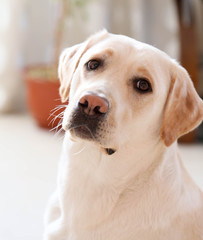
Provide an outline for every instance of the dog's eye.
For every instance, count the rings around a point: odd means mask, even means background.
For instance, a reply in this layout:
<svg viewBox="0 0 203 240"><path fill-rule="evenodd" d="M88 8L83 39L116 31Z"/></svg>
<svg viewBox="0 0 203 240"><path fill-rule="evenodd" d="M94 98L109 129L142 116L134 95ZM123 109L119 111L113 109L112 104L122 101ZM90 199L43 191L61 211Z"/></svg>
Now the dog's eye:
<svg viewBox="0 0 203 240"><path fill-rule="evenodd" d="M152 90L151 85L148 80L147 80L143 78L138 78L134 80L134 88L141 93L145 93L153 91Z"/></svg>
<svg viewBox="0 0 203 240"><path fill-rule="evenodd" d="M89 61L88 61L86 65L87 69L87 70L92 71L90 70L95 70L100 66L101 62L98 60L91 60Z"/></svg>

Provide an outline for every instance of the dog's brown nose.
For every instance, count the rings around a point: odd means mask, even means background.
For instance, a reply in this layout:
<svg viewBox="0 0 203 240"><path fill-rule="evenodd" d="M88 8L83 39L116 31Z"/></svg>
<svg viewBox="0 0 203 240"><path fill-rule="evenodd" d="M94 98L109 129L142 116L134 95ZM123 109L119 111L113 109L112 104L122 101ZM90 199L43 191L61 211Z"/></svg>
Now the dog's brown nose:
<svg viewBox="0 0 203 240"><path fill-rule="evenodd" d="M79 102L79 106L82 111L86 114L92 116L94 116L103 115L107 113L109 109L109 103L107 99L103 97L101 97L95 94L91 93L88 93L82 97Z"/></svg>

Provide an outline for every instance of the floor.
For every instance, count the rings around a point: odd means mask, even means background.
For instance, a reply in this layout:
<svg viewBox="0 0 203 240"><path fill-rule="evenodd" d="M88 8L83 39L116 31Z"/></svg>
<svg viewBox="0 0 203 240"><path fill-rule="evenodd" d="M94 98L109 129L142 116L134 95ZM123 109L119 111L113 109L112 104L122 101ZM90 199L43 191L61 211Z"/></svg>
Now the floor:
<svg viewBox="0 0 203 240"><path fill-rule="evenodd" d="M43 215L47 200L55 187L57 164L59 159L63 135L58 135L38 127L29 115L25 114L23 115L6 115L0 116L0 187L1 191L0 202L0 240L38 240L42 239L43 227ZM180 148L186 166L196 182L203 190L203 145L181 145Z"/></svg>

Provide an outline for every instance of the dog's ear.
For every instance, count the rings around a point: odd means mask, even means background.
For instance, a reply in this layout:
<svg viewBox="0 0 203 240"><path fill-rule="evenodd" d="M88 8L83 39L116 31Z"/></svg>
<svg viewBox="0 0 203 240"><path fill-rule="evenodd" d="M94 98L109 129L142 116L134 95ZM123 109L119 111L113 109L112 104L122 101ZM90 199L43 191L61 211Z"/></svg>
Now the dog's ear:
<svg viewBox="0 0 203 240"><path fill-rule="evenodd" d="M76 67L77 62L77 58L79 62L79 56L76 56L80 48L82 48L82 44L79 44L72 47L66 49L61 53L59 61L58 74L60 82L60 90L59 90L62 102L66 102L68 100L68 96L69 94L71 81Z"/></svg>
<svg viewBox="0 0 203 240"><path fill-rule="evenodd" d="M81 58L88 49L92 46L106 37L108 33L106 30L102 30L92 36L84 42L82 43L69 48L65 49L62 53L59 60L58 74L61 85L59 90L62 102L64 102L68 100L71 83L74 74L79 64Z"/></svg>
<svg viewBox="0 0 203 240"><path fill-rule="evenodd" d="M189 132L199 125L203 118L203 102L198 95L188 74L186 70L177 64L173 62L173 67L171 81L171 85L166 104L165 109L161 131L161 136L166 146L170 146L173 142L181 136Z"/></svg>

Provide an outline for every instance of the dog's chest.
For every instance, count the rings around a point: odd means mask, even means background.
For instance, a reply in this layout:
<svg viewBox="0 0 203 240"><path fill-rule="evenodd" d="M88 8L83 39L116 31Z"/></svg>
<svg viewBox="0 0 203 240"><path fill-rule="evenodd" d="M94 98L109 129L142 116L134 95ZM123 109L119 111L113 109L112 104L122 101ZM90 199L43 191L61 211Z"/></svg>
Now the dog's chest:
<svg viewBox="0 0 203 240"><path fill-rule="evenodd" d="M102 239L109 239L113 240L126 239L130 239L130 235L135 233L137 230L135 226L139 226L139 219L135 216L137 215L132 213L133 206L131 207L125 203L123 204L119 202L119 194L110 191L110 189L107 189L100 186L89 186L84 182L85 184L79 187L75 184L77 191L73 190L71 186L67 193L68 197L64 200L64 206L67 207L63 209L67 225L68 231L68 236L71 236L66 240L82 240L80 239L87 240L93 240ZM128 236L129 232L131 234Z"/></svg>
<svg viewBox="0 0 203 240"><path fill-rule="evenodd" d="M152 230L152 224L156 229L156 225L166 230L162 225L163 221L163 216L159 219L154 220L151 214L153 210L145 207L135 199L134 204L132 204L132 197L128 199L124 198L120 199L120 195L110 192L110 190L100 188L89 186L84 181L85 185L81 185L81 188L75 185L77 191L74 191L71 186L68 192L69 196L64 201L66 208L63 209L65 217L65 222L67 223L68 235L67 240L107 240L105 239L118 240L135 239L150 240L154 239L158 240L167 239L174 240L174 235L175 227L172 232L171 237L165 238L163 231ZM158 220L162 219L162 223ZM182 238L180 236L177 240ZM159 218L159 216L153 216Z"/></svg>
<svg viewBox="0 0 203 240"><path fill-rule="evenodd" d="M130 224L133 221L129 213L135 207L126 202L122 202L121 198L123 187L117 183L119 182L108 179L103 172L104 170L98 166L95 159L91 160L87 160L75 158L70 160L69 162L63 161L60 167L59 185L61 188L60 192L61 192L62 211L67 225L67 229L71 232L71 236L75 234L78 237L70 239L98 239L94 235L103 236L111 236L113 229L121 234ZM87 238L83 237L87 234Z"/></svg>
<svg viewBox="0 0 203 240"><path fill-rule="evenodd" d="M117 186L101 182L98 172L93 175L89 173L89 174L82 172L77 168L71 168L66 177L66 183L65 190L62 197L63 207L63 211L68 230L71 236L70 240L89 239L87 240L95 239L107 239L115 240L124 239L134 239L134 237L143 235L145 231L140 230L144 225L144 229L149 228L153 219L150 218L152 209L151 206L147 207L142 199L144 196L140 191L140 199L136 198L131 188L127 192L123 192L122 189Z"/></svg>
<svg viewBox="0 0 203 240"><path fill-rule="evenodd" d="M65 225L60 226L67 229L68 234L66 240L86 240L109 239L113 240L126 239L140 239L144 240L153 239L168 239L160 235L156 235L158 229L167 229L171 221L174 217L176 210L176 206L174 209L168 208L166 203L168 198L166 194L160 194L164 190L155 188L158 184L153 184L133 183L131 187L127 188L120 183L120 179L114 179L106 175L103 167L101 167L101 160L98 155L94 152L89 151L85 153L85 156L76 149L73 154L64 157L70 161L63 161L60 167L59 187L61 206ZM164 195L166 199L159 197ZM152 232L152 226L156 230ZM154 185L153 189L149 186Z"/></svg>
<svg viewBox="0 0 203 240"><path fill-rule="evenodd" d="M63 193L62 198L64 215L68 224L70 229L90 229L98 226L108 218L112 211L119 197L119 192L115 191L111 187L101 183L100 181L90 174L78 171L78 169L71 169L66 177L66 184L63 188Z"/></svg>

